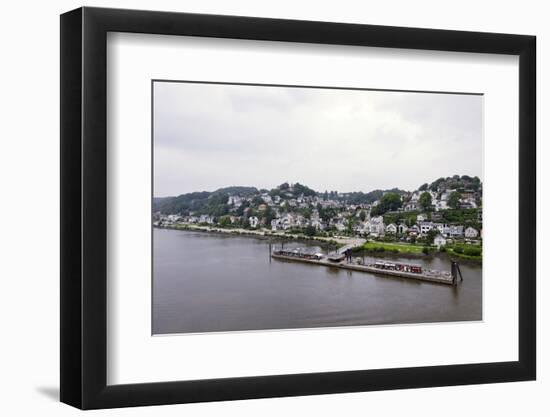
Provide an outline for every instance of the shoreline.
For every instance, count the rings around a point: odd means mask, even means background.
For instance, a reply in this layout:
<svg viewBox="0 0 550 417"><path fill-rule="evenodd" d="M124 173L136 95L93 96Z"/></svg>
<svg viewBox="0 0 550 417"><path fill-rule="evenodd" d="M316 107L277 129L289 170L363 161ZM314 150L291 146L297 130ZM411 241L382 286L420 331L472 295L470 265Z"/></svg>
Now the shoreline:
<svg viewBox="0 0 550 417"><path fill-rule="evenodd" d="M239 228L227 229L217 227L188 225L181 225L179 226L152 226L155 228L162 229L208 233L241 237L249 237L262 240L267 240L270 238L275 238L280 240L297 241L316 243L322 245L332 245L336 244L338 248L347 245L361 246L368 240L363 238L335 237L309 237L304 235L288 234L277 232L270 232L268 233L264 230L251 230ZM361 248L355 250L354 256L367 256L375 258L394 258L421 259L437 257L477 265L482 265L482 259L469 259L450 255L446 252L430 252L429 254L405 252L393 252L389 251L379 252L369 251Z"/></svg>
<svg viewBox="0 0 550 417"><path fill-rule="evenodd" d="M191 231L207 233L215 233L219 234L254 238L262 240L266 240L270 238L274 238L282 240L290 240L312 242L328 245L332 245L336 244L339 248L346 245L352 245L356 246L360 245L366 241L365 239L357 238L349 238L340 236L336 237L322 237L318 236L314 237L310 237L305 235L289 234L278 232L269 232L265 230L251 230L239 228L227 229L216 227L188 225L183 225L179 226L161 226L163 227L152 226L157 229L164 229L184 231Z"/></svg>
<svg viewBox="0 0 550 417"><path fill-rule="evenodd" d="M428 254L422 254L401 252L397 253L387 251L385 252L372 252L361 250L354 253L353 256L362 256L374 258L385 259L389 259L402 258L414 260L415 259L427 259L438 258L444 260L455 261L461 263L472 265L482 266L482 259L473 259L463 258L452 256L445 252L432 252Z"/></svg>

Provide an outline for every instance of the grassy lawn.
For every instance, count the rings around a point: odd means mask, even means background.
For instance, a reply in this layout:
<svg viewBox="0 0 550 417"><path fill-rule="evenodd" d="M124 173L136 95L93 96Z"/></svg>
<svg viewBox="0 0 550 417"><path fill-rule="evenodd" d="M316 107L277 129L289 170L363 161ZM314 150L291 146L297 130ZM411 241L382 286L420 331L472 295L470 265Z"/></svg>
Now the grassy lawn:
<svg viewBox="0 0 550 417"><path fill-rule="evenodd" d="M375 250L378 248L383 248L388 251L397 251L401 253L410 253L421 254L424 246L412 244L385 242L365 242L362 248L366 250Z"/></svg>
<svg viewBox="0 0 550 417"><path fill-rule="evenodd" d="M387 252L400 253L419 254L423 254L424 246L420 245L403 243L383 242L365 242L360 249L361 249L371 252ZM451 245L446 248L446 252L449 256L453 256L457 258L480 261L482 260L482 254L480 250L479 253L469 253L466 245L457 245L453 246ZM437 251L437 248L431 246L429 250L433 252ZM474 250L474 247L470 248Z"/></svg>
<svg viewBox="0 0 550 417"><path fill-rule="evenodd" d="M463 259L476 260L482 260L482 251L481 247L457 244L446 248L449 255Z"/></svg>

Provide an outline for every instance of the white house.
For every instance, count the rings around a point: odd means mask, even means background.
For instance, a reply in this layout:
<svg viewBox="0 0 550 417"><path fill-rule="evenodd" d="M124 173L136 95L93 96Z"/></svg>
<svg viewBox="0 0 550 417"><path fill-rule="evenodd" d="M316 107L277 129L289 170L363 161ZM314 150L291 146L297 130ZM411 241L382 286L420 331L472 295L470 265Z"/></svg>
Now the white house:
<svg viewBox="0 0 550 417"><path fill-rule="evenodd" d="M479 234L477 230L475 228L471 227L467 227L464 233L466 238L477 238Z"/></svg>
<svg viewBox="0 0 550 417"><path fill-rule="evenodd" d="M178 222L181 218L181 216L176 214L171 214L167 216L167 218L168 222L173 223Z"/></svg>
<svg viewBox="0 0 550 417"><path fill-rule="evenodd" d="M248 218L249 223L250 227L255 228L258 226L259 218L255 216L252 216Z"/></svg>
<svg viewBox="0 0 550 417"><path fill-rule="evenodd" d="M282 229L287 230L293 227L295 223L295 219L293 215L289 213L288 213L280 219L280 224L282 228Z"/></svg>
<svg viewBox="0 0 550 417"><path fill-rule="evenodd" d="M280 219L274 219L271 221L271 225L272 231L275 231L281 228L281 223Z"/></svg>
<svg viewBox="0 0 550 417"><path fill-rule="evenodd" d="M403 223L402 223L398 225L397 226L397 231L399 234L403 234L407 233L408 229L407 225Z"/></svg>
<svg viewBox="0 0 550 417"><path fill-rule="evenodd" d="M417 222L422 222L426 221L427 218L426 215L422 214L418 214L416 218Z"/></svg>
<svg viewBox="0 0 550 417"><path fill-rule="evenodd" d="M464 226L460 225L452 225L450 226L449 227L449 233L450 237L459 237L463 236L464 232Z"/></svg>
<svg viewBox="0 0 550 417"><path fill-rule="evenodd" d="M368 225L369 233L373 234L382 235L384 234L385 230L385 228L382 216L377 216L370 219L369 218Z"/></svg>
<svg viewBox="0 0 550 417"><path fill-rule="evenodd" d="M397 233L397 229L398 230L396 225L392 223L390 223L385 229L386 233L395 234Z"/></svg>
<svg viewBox="0 0 550 417"><path fill-rule="evenodd" d="M409 201L408 204L407 202L403 208L403 210L407 211L411 211L418 210L419 207L417 202L415 201Z"/></svg>
<svg viewBox="0 0 550 417"><path fill-rule="evenodd" d="M450 229L448 224L444 223L434 223L434 227L439 231L439 233L445 237L449 236L450 232Z"/></svg>
<svg viewBox="0 0 550 417"><path fill-rule="evenodd" d="M427 234L430 230L434 229L434 224L431 222L420 222L419 226L420 228L420 234L423 235Z"/></svg>
<svg viewBox="0 0 550 417"><path fill-rule="evenodd" d="M273 204L273 200L271 196L269 194L265 193L260 196L267 205L271 205Z"/></svg>
<svg viewBox="0 0 550 417"><path fill-rule="evenodd" d="M438 234L434 239L434 245L436 245L439 249L439 247L447 245L446 244L446 240L442 235Z"/></svg>
<svg viewBox="0 0 550 417"><path fill-rule="evenodd" d="M315 229L320 230L324 230L324 225L321 219L312 217L311 222L311 226L315 227Z"/></svg>
<svg viewBox="0 0 550 417"><path fill-rule="evenodd" d="M300 215L297 215L295 218L295 225L298 227L303 227L308 225L308 223L304 216Z"/></svg>
<svg viewBox="0 0 550 417"><path fill-rule="evenodd" d="M342 219L339 219L338 221L334 223L334 227L340 232L343 232L346 228L346 227Z"/></svg>
<svg viewBox="0 0 550 417"><path fill-rule="evenodd" d="M214 219L213 217L209 215L204 214L200 216L199 221L201 223L205 223L212 224L214 223Z"/></svg>

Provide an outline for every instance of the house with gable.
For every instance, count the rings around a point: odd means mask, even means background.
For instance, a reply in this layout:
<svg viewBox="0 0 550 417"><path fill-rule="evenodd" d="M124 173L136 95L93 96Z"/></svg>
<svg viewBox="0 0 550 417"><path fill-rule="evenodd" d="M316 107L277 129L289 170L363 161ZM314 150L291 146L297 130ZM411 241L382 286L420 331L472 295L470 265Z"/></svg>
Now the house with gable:
<svg viewBox="0 0 550 417"><path fill-rule="evenodd" d="M397 226L393 223L390 223L390 224L386 226L385 231L386 233L393 234L397 234L397 230L398 230Z"/></svg>
<svg viewBox="0 0 550 417"><path fill-rule="evenodd" d="M467 227L465 231L464 232L465 237L467 238L474 239L478 237L479 235L478 231L475 228L471 227Z"/></svg>

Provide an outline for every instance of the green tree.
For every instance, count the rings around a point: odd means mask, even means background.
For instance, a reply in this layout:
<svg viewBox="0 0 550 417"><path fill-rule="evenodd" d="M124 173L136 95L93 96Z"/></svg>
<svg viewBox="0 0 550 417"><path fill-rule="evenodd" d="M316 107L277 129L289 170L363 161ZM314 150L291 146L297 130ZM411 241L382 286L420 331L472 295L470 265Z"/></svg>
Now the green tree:
<svg viewBox="0 0 550 417"><path fill-rule="evenodd" d="M239 216L243 216L244 213L246 209L250 206L250 202L249 201L245 201L237 208L236 213Z"/></svg>
<svg viewBox="0 0 550 417"><path fill-rule="evenodd" d="M356 220L357 219L353 216L349 216L347 219L347 231L351 233L353 232L353 228L355 224Z"/></svg>
<svg viewBox="0 0 550 417"><path fill-rule="evenodd" d="M336 216L337 212L336 209L332 208L321 208L323 209L319 210L319 215L323 221L327 222L331 219Z"/></svg>
<svg viewBox="0 0 550 417"><path fill-rule="evenodd" d="M254 206L258 206L264 203L263 199L259 196L257 194L252 200L252 205Z"/></svg>
<svg viewBox="0 0 550 417"><path fill-rule="evenodd" d="M220 217L218 221L218 224L222 227L226 227L230 225L231 225L231 221L229 216L225 215L221 217Z"/></svg>
<svg viewBox="0 0 550 417"><path fill-rule="evenodd" d="M315 236L316 232L315 226L309 225L304 229L304 234L307 236L311 236L309 237Z"/></svg>
<svg viewBox="0 0 550 417"><path fill-rule="evenodd" d="M455 191L449 196L448 204L451 208L455 209L459 208L460 203L461 195L459 192Z"/></svg>
<svg viewBox="0 0 550 417"><path fill-rule="evenodd" d="M312 189L297 182L298 183L295 183L293 187L294 191L294 194L297 195L303 194L305 196L315 196L317 193Z"/></svg>
<svg viewBox="0 0 550 417"><path fill-rule="evenodd" d="M428 232L426 237L427 243L432 244L433 244L434 240L435 237L439 234L437 229L433 229L429 231Z"/></svg>
<svg viewBox="0 0 550 417"><path fill-rule="evenodd" d="M419 203L423 209L424 210L428 210L431 208L432 204L432 199L431 194L425 191L421 194L419 199Z"/></svg>
<svg viewBox="0 0 550 417"><path fill-rule="evenodd" d="M480 177L475 176L474 178L473 176L472 182L470 188L471 188L475 191L477 191L479 190L481 186L481 182L479 178Z"/></svg>
<svg viewBox="0 0 550 417"><path fill-rule="evenodd" d="M265 223L267 227L270 227L271 223L271 221L275 218L275 214L270 206L267 206L266 210L263 213L264 218L265 216Z"/></svg>
<svg viewBox="0 0 550 417"><path fill-rule="evenodd" d="M365 221L366 219L366 212L363 210L361 210L359 214L359 217L361 221Z"/></svg>
<svg viewBox="0 0 550 417"><path fill-rule="evenodd" d="M441 177L442 178L439 178L430 185L429 189L432 191L438 191L438 188L441 183L445 182L445 178Z"/></svg>
<svg viewBox="0 0 550 417"><path fill-rule="evenodd" d="M425 183L419 187L419 191L426 191L428 189L428 185L429 184Z"/></svg>
<svg viewBox="0 0 550 417"><path fill-rule="evenodd" d="M481 248L477 247L467 247L464 249L464 253L465 255L474 256L481 256L482 250L481 252Z"/></svg>
<svg viewBox="0 0 550 417"><path fill-rule="evenodd" d="M381 215L389 211L394 211L398 209L402 206L402 202L401 197L398 193L392 192L388 192L382 196L379 201L379 204L372 209L372 214L377 215Z"/></svg>

